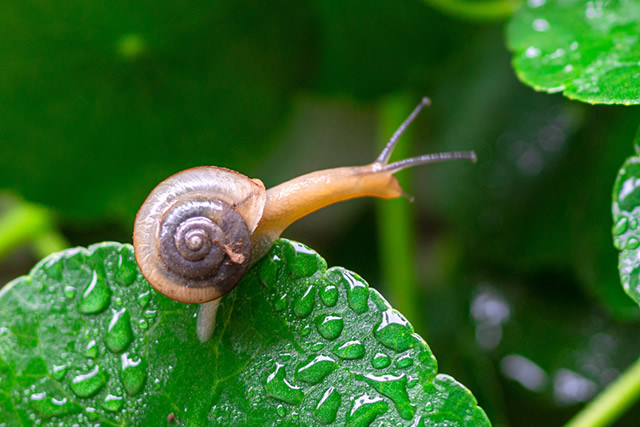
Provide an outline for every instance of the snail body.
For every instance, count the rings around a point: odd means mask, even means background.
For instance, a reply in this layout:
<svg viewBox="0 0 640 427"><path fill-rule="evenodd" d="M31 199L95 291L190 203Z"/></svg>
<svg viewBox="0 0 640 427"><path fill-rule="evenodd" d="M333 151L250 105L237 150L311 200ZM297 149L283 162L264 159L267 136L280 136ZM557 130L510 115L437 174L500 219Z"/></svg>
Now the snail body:
<svg viewBox="0 0 640 427"><path fill-rule="evenodd" d="M454 152L424 155L390 163L389 159L399 137L429 100L425 97L400 127L375 161L365 166L343 167L318 171L303 175L267 190L261 181L224 168L209 166L193 168L178 173L161 182L148 196L136 216L133 239L136 260L144 276L154 288L168 297L181 302L202 304L198 319L198 335L203 342L209 339L213 332L219 299L235 287L252 263L264 256L286 228L298 219L327 205L354 198L367 196L389 199L405 195L393 173L400 170L422 164L455 159L475 159L474 152Z"/></svg>

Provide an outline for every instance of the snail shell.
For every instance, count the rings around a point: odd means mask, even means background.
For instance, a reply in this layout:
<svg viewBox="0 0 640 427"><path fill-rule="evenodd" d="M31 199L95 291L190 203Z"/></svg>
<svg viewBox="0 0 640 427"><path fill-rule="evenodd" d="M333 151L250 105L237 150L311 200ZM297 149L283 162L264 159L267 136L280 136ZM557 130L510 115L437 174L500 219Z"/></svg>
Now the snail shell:
<svg viewBox="0 0 640 427"><path fill-rule="evenodd" d="M138 212L134 226L134 244L136 260L144 276L158 291L175 300L187 303L203 303L219 298L233 289L242 278L250 264L252 249L251 237L262 216L266 200L266 191L261 181L251 179L237 172L219 167L199 167L180 172L161 182L149 195Z"/></svg>

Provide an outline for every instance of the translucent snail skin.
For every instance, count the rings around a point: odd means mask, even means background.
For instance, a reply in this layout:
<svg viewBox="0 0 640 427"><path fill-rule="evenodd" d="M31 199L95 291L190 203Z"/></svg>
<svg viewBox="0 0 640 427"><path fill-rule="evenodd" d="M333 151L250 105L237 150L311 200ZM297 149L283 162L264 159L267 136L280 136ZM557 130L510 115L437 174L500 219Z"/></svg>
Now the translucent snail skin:
<svg viewBox="0 0 640 427"><path fill-rule="evenodd" d="M210 166L197 167L180 172L161 182L148 196L136 216L133 238L136 260L144 276L154 288L163 294L177 301L201 305L198 317L198 336L203 343L212 337L220 298L233 289L245 274L249 266L264 256L286 228L298 219L325 206L349 199L368 196L389 199L405 195L394 174L403 169L419 165L455 159L468 159L476 162L475 152L470 151L429 154L389 163L389 159L399 138L422 109L429 104L429 98L424 98L398 129L375 161L364 166L342 167L317 171L300 176L267 190L262 182L225 168Z"/></svg>

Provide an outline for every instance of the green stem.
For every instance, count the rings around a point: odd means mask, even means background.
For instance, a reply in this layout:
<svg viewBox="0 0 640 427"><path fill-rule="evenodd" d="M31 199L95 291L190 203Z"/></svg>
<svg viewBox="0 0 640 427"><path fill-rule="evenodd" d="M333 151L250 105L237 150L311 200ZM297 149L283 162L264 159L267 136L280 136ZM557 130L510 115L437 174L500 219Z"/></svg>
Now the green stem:
<svg viewBox="0 0 640 427"><path fill-rule="evenodd" d="M419 292L415 272L415 242L412 205L408 200L401 198L390 200L379 200L377 204L379 254L382 282L389 287L392 304L410 321L415 325L419 318L417 311L417 299ZM382 102L378 122L378 146L382 148L401 123L406 119L417 103L413 99L401 96L386 99ZM411 135L410 129L394 149L393 158L398 159L410 157ZM410 171L404 171L397 177L405 192L410 192L409 183Z"/></svg>
<svg viewBox="0 0 640 427"><path fill-rule="evenodd" d="M52 252L61 250L69 246L62 236L54 229L51 212L43 207L20 201L16 201L0 218L0 259L7 255L10 251L24 243L34 242L35 246L36 255L41 256L45 256Z"/></svg>
<svg viewBox="0 0 640 427"><path fill-rule="evenodd" d="M566 427L602 426L611 424L618 418L634 403L640 398L640 359L638 359L599 395L587 405L573 418L567 423Z"/></svg>
<svg viewBox="0 0 640 427"><path fill-rule="evenodd" d="M471 19L484 20L495 20L507 18L513 14L523 3L519 0L499 0L489 1L467 0L425 0L425 2L442 11L449 14Z"/></svg>

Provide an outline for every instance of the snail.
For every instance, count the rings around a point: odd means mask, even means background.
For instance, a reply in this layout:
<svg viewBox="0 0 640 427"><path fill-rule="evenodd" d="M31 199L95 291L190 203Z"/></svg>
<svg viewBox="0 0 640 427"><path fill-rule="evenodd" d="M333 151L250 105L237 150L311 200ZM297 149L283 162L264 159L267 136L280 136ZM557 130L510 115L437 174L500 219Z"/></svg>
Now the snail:
<svg viewBox="0 0 640 427"><path fill-rule="evenodd" d="M133 238L136 260L144 276L155 289L172 299L185 303L200 304L197 331L201 342L207 341L213 334L217 308L222 297L236 286L251 265L265 255L275 241L287 227L298 219L325 206L353 198L369 196L387 199L396 198L405 195L394 174L402 169L424 164L455 159L469 159L475 162L475 153L470 151L429 154L390 163L389 159L398 139L423 108L431 102L424 98L394 134L376 160L368 165L327 169L306 174L267 190L261 181L221 167L207 166L193 168L178 173L161 182L147 197L136 216Z"/></svg>

